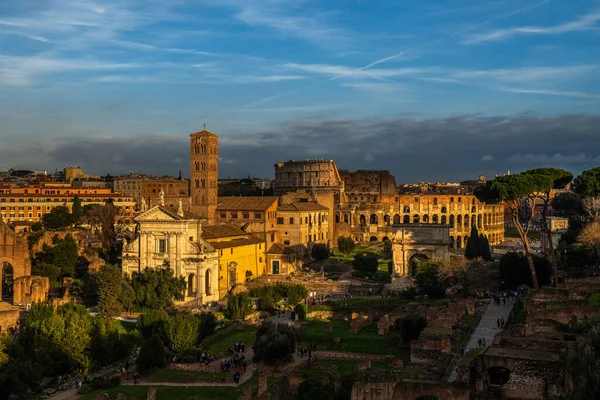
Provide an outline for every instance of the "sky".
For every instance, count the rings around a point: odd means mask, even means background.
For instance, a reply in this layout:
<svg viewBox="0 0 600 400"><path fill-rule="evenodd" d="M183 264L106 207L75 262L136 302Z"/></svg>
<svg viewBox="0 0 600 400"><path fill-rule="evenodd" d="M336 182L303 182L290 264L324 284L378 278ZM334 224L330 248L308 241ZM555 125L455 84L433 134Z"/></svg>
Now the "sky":
<svg viewBox="0 0 600 400"><path fill-rule="evenodd" d="M399 182L456 181L545 166L562 167L577 173L600 165L600 0L80 0L1 0L0 5L0 170L23 168L52 172L74 163L89 173L115 175L130 171L172 175L189 172L189 134L205 127L220 136L220 177L273 177L275 162L316 158L334 159L339 169L389 169Z"/></svg>

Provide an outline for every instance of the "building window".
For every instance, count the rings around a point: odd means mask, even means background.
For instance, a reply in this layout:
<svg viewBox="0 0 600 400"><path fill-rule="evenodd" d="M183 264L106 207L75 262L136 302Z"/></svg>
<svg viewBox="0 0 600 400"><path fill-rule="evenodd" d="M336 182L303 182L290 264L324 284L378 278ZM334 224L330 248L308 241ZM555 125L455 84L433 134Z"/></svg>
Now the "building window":
<svg viewBox="0 0 600 400"><path fill-rule="evenodd" d="M454 197L450 197L450 202L453 203L454 201Z"/></svg>
<svg viewBox="0 0 600 400"><path fill-rule="evenodd" d="M165 252L166 254L167 244L167 240L165 239L159 239L158 242L158 253L164 254Z"/></svg>
<svg viewBox="0 0 600 400"><path fill-rule="evenodd" d="M273 233L271 233L271 242L274 242L275 240L275 234Z"/></svg>
<svg viewBox="0 0 600 400"><path fill-rule="evenodd" d="M230 249L230 254L233 254L233 248Z"/></svg>
<svg viewBox="0 0 600 400"><path fill-rule="evenodd" d="M461 202L462 199L460 198L462 197L458 197L458 202Z"/></svg>
<svg viewBox="0 0 600 400"><path fill-rule="evenodd" d="M290 241L288 240L286 240L282 243L285 245L290 245Z"/></svg>
<svg viewBox="0 0 600 400"><path fill-rule="evenodd" d="M438 204L438 199L436 198L433 199L433 204L436 205Z"/></svg>
<svg viewBox="0 0 600 400"><path fill-rule="evenodd" d="M222 219L226 219L226 214L225 212L221 212L220 214L220 218Z"/></svg>
<svg viewBox="0 0 600 400"><path fill-rule="evenodd" d="M232 211L231 216L233 219L237 219L238 217L238 216L237 212L233 212Z"/></svg>
<svg viewBox="0 0 600 400"><path fill-rule="evenodd" d="M262 257L259 257L259 262L262 263L263 261Z"/></svg>
<svg viewBox="0 0 600 400"><path fill-rule="evenodd" d="M419 197L417 196L415 196L414 200L415 202L419 202Z"/></svg>
<svg viewBox="0 0 600 400"><path fill-rule="evenodd" d="M280 225L284 224L284 218L280 217L278 218L277 219L277 224Z"/></svg>
<svg viewBox="0 0 600 400"><path fill-rule="evenodd" d="M292 226L294 223L294 218L292 217L291 216L289 222Z"/></svg>
<svg viewBox="0 0 600 400"><path fill-rule="evenodd" d="M244 212L243 214L243 218L245 219L249 219L249 214L248 212Z"/></svg>
<svg viewBox="0 0 600 400"><path fill-rule="evenodd" d="M260 219L262 218L261 213L254 213L254 219Z"/></svg>
<svg viewBox="0 0 600 400"><path fill-rule="evenodd" d="M190 242L193 242L194 241L193 236L190 236L189 239Z"/></svg>

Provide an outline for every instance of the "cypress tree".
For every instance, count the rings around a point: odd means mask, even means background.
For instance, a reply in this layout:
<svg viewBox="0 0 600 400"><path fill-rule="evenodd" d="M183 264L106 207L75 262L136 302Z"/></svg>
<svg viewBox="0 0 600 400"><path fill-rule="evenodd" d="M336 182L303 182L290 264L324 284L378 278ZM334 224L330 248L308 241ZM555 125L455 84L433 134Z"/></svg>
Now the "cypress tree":
<svg viewBox="0 0 600 400"><path fill-rule="evenodd" d="M477 258L480 254L479 235L476 227L473 225L465 250L465 257L468 259L472 259Z"/></svg>

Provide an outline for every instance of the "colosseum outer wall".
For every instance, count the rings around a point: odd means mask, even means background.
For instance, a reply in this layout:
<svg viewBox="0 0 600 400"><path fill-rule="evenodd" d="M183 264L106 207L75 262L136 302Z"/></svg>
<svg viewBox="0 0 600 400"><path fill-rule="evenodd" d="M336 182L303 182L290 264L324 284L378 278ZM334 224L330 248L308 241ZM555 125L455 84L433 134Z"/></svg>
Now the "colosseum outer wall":
<svg viewBox="0 0 600 400"><path fill-rule="evenodd" d="M380 241L390 237L393 224L416 223L447 224L451 226L450 233L450 240L453 247L458 248L464 248L472 226L476 226L481 234L487 237L491 245L496 245L502 243L504 239L504 211L502 205L490 205L482 203L474 195L448 194L438 194L433 193L412 195L406 194L380 196L377 203L364 202L367 199L351 198L349 203L337 207L335 211L336 228L335 237L347 236L350 231L355 241Z"/></svg>

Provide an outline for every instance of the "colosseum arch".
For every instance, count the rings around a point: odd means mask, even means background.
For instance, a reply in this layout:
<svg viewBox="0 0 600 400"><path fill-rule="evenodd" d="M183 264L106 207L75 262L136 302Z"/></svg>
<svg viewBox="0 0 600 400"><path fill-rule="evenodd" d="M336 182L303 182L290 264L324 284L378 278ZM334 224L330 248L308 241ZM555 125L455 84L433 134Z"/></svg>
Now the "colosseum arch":
<svg viewBox="0 0 600 400"><path fill-rule="evenodd" d="M441 209L441 213L445 214L446 212L447 214L447 207L445 206L444 205Z"/></svg>
<svg viewBox="0 0 600 400"><path fill-rule="evenodd" d="M432 217L432 223L434 224L438 224L439 220L438 219L438 215L436 214L435 213Z"/></svg>
<svg viewBox="0 0 600 400"><path fill-rule="evenodd" d="M410 210L410 207L408 206L404 206L403 211L406 215L407 214L411 212Z"/></svg>
<svg viewBox="0 0 600 400"><path fill-rule="evenodd" d="M462 227L462 215L458 215L456 218L456 222L458 228Z"/></svg>
<svg viewBox="0 0 600 400"><path fill-rule="evenodd" d="M447 224L447 218L444 214L441 218L441 224Z"/></svg>
<svg viewBox="0 0 600 400"><path fill-rule="evenodd" d="M456 247L458 248L462 248L462 241L461 236L457 236L456 239Z"/></svg>
<svg viewBox="0 0 600 400"><path fill-rule="evenodd" d="M361 225L366 225L366 216L363 214L361 214L359 218L359 221Z"/></svg>
<svg viewBox="0 0 600 400"><path fill-rule="evenodd" d="M481 214L480 213L477 217L477 225L478 229L482 229L483 227L483 218Z"/></svg>
<svg viewBox="0 0 600 400"><path fill-rule="evenodd" d="M386 225L390 225L390 216L386 214L384 217L384 224Z"/></svg>
<svg viewBox="0 0 600 400"><path fill-rule="evenodd" d="M455 223L455 218L454 214L451 214L449 219L449 223L451 227L454 227Z"/></svg>
<svg viewBox="0 0 600 400"><path fill-rule="evenodd" d="M340 213L338 212L336 212L335 217L335 221L336 223L340 223Z"/></svg>
<svg viewBox="0 0 600 400"><path fill-rule="evenodd" d="M469 227L469 216L470 215L466 214L464 216L463 222L464 220L464 227L467 228Z"/></svg>
<svg viewBox="0 0 600 400"><path fill-rule="evenodd" d="M429 218L428 214L424 214L422 218L422 222L425 223L429 223Z"/></svg>
<svg viewBox="0 0 600 400"><path fill-rule="evenodd" d="M473 206L471 210L472 213L476 213L477 212L476 207L477 206ZM474 203L474 200L473 201Z"/></svg>
<svg viewBox="0 0 600 400"><path fill-rule="evenodd" d="M403 223L406 224L410 224L410 217L409 215L405 215L403 218Z"/></svg>
<svg viewBox="0 0 600 400"><path fill-rule="evenodd" d="M416 213L413 217L413 223L417 224L418 223L420 222L420 216L417 214Z"/></svg>
<svg viewBox="0 0 600 400"><path fill-rule="evenodd" d="M371 214L370 217L370 224L374 225L378 224L378 218L376 214Z"/></svg>
<svg viewBox="0 0 600 400"><path fill-rule="evenodd" d="M344 216L344 223L348 224L350 219L349 215L345 213Z"/></svg>
<svg viewBox="0 0 600 400"><path fill-rule="evenodd" d="M395 214L393 218L393 223L396 224L400 224L401 222L400 216L399 214Z"/></svg>

